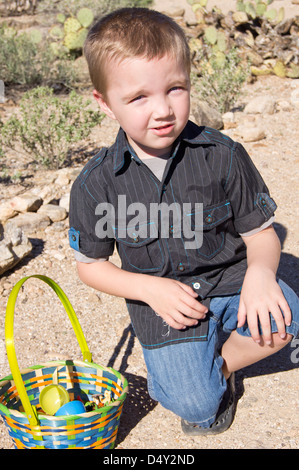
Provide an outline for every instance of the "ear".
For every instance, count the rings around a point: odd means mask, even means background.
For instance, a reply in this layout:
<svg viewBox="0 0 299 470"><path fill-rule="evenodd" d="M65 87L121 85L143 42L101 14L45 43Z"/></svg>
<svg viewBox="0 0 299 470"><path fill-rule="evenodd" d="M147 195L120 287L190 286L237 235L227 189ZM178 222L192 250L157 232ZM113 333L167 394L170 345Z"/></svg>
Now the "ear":
<svg viewBox="0 0 299 470"><path fill-rule="evenodd" d="M116 120L116 118L113 112L109 106L103 95L96 90L93 90L93 95L96 100L98 103L102 112L112 119Z"/></svg>

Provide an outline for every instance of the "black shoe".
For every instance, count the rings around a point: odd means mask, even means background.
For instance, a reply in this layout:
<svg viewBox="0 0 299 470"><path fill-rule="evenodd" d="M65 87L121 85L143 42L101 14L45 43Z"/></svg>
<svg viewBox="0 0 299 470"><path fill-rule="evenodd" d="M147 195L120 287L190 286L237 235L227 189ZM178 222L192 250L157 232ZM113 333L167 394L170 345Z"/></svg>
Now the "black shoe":
<svg viewBox="0 0 299 470"><path fill-rule="evenodd" d="M232 424L235 412L235 377L233 372L227 382L227 389L224 394L217 414L214 423L207 428L204 428L198 425L194 424L182 419L181 422L182 429L185 434L194 436L199 435L205 435L218 434L223 432L227 430Z"/></svg>

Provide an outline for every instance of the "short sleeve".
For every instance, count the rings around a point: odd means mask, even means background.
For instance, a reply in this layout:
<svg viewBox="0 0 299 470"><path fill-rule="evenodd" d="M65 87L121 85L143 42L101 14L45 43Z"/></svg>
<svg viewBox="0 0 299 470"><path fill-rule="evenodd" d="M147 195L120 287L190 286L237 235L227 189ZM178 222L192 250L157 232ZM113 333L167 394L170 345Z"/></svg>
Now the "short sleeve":
<svg viewBox="0 0 299 470"><path fill-rule="evenodd" d="M115 243L115 239L111 236L112 232L110 227L106 227L106 230L99 230L99 224L103 229L105 225L103 222L104 213L99 213L98 206L107 203L107 195L101 184L93 178L84 179L80 174L73 184L70 195L69 230L69 242L71 247L77 252L91 259L107 258L113 254Z"/></svg>
<svg viewBox="0 0 299 470"><path fill-rule="evenodd" d="M235 230L239 233L247 233L259 227L272 218L276 209L276 204L269 194L269 191L264 181L245 149L240 143L235 143L231 151L230 162L224 186L224 189L230 202L233 211L234 225Z"/></svg>

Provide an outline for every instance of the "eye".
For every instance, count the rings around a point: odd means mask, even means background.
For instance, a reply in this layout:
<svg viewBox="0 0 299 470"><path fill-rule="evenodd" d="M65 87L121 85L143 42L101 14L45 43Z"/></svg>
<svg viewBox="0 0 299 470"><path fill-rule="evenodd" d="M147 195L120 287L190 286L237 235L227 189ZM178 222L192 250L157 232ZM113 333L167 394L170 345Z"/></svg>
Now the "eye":
<svg viewBox="0 0 299 470"><path fill-rule="evenodd" d="M170 92L174 92L176 93L184 90L186 89L182 86L176 86L172 87L169 91Z"/></svg>
<svg viewBox="0 0 299 470"><path fill-rule="evenodd" d="M141 101L144 97L144 95L140 95L130 100L130 103L137 102L137 101Z"/></svg>

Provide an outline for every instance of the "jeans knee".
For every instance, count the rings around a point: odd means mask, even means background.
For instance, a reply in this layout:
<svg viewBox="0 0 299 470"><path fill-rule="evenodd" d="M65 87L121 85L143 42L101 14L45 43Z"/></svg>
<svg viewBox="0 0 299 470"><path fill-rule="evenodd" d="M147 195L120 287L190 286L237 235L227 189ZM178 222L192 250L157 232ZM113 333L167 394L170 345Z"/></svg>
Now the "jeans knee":
<svg viewBox="0 0 299 470"><path fill-rule="evenodd" d="M149 388L149 392L152 398L159 402L163 407L169 410L186 421L198 424L202 426L208 426L213 423L226 387L225 383L215 387L208 383L198 384L190 384L184 387L183 388L181 383L175 390L164 390L150 378Z"/></svg>

